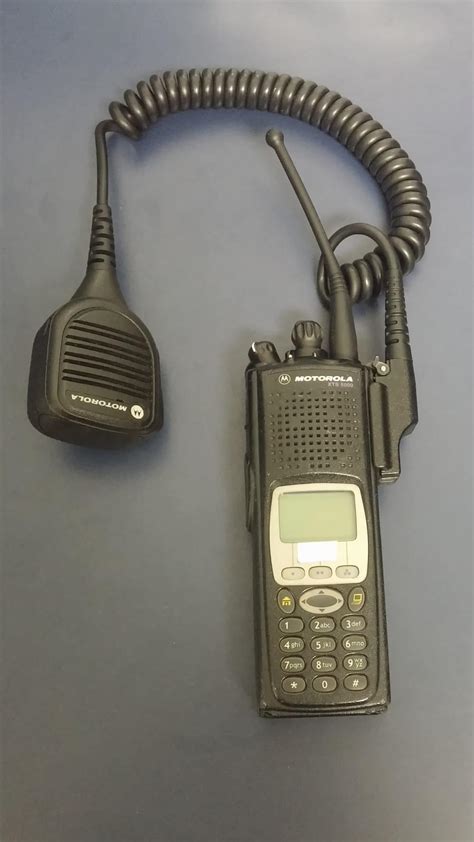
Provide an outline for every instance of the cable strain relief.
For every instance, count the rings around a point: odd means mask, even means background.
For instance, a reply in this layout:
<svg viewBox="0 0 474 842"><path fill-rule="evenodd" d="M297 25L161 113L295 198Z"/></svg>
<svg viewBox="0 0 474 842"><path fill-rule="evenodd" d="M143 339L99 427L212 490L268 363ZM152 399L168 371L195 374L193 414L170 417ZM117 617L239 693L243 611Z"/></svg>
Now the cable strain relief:
<svg viewBox="0 0 474 842"><path fill-rule="evenodd" d="M81 284L72 298L88 298L86 297L107 299L126 306L125 300L120 289L116 272L115 249L112 214L111 208L106 204L96 204L93 209L91 234L86 274Z"/></svg>
<svg viewBox="0 0 474 842"><path fill-rule="evenodd" d="M331 358L339 360L358 360L357 338L356 334L351 300L343 273L339 270L328 272L330 296L329 303L330 314L329 327L329 345Z"/></svg>
<svg viewBox="0 0 474 842"><path fill-rule="evenodd" d="M405 301L404 289L400 281L398 273L390 270L386 270L385 277L386 290L385 309L385 339L387 359L412 359Z"/></svg>
<svg viewBox="0 0 474 842"><path fill-rule="evenodd" d="M110 206L106 204L96 204L93 209L91 234L88 258L88 267L95 266L100 269L111 268L115 270L116 266L115 251L115 244L113 226L112 212Z"/></svg>

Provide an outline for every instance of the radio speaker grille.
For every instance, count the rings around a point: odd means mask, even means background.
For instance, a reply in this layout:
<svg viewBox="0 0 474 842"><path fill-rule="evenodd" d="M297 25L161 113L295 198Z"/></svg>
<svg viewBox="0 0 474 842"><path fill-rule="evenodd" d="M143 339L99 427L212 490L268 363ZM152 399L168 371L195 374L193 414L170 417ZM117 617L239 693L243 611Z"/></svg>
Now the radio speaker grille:
<svg viewBox="0 0 474 842"><path fill-rule="evenodd" d="M268 414L270 449L269 455L276 469L291 471L295 467L298 471L305 470L346 471L352 469L360 460L360 435L357 399L349 389L318 389L317 393L306 391L294 391L284 395L277 393L268 396L268 401L273 410Z"/></svg>
<svg viewBox="0 0 474 842"><path fill-rule="evenodd" d="M64 338L61 365L61 380L66 383L75 384L107 391L118 397L129 396L147 400L151 400L153 389L153 372L148 345L145 339L134 326L118 315L116 321L121 327L106 325L100 322L100 312L73 319L68 326Z"/></svg>

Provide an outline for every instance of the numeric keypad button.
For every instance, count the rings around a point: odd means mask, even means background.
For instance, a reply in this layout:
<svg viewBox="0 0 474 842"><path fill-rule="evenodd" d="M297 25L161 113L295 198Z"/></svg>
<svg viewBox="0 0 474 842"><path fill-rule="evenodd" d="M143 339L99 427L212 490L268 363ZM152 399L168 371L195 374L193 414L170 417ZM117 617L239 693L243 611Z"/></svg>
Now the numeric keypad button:
<svg viewBox="0 0 474 842"><path fill-rule="evenodd" d="M368 685L368 681L367 676L363 675L348 675L344 680L344 685L348 690L358 692L366 689Z"/></svg>
<svg viewBox="0 0 474 842"><path fill-rule="evenodd" d="M279 628L281 632L288 633L297 633L302 631L304 627L304 623L300 618L292 617L280 619Z"/></svg>
<svg viewBox="0 0 474 842"><path fill-rule="evenodd" d="M356 632L360 632L364 630L366 626L366 621L364 617L360 615L356 615L352 616L348 616L343 618L341 622L341 626L343 630L347 631Z"/></svg>
<svg viewBox="0 0 474 842"><path fill-rule="evenodd" d="M342 645L345 650L351 652L360 651L366 648L367 644L367 639L362 635L351 635L344 638L342 642Z"/></svg>
<svg viewBox="0 0 474 842"><path fill-rule="evenodd" d="M285 677L282 682L282 689L287 693L299 693L303 692L306 688L306 683L304 679L300 676Z"/></svg>
<svg viewBox="0 0 474 842"><path fill-rule="evenodd" d="M319 676L314 679L312 684L313 688L316 692L332 692L336 689L337 685L336 679L332 676Z"/></svg>
<svg viewBox="0 0 474 842"><path fill-rule="evenodd" d="M333 618L329 617L315 617L310 623L310 628L312 632L327 633L333 631L335 627L335 622Z"/></svg>
<svg viewBox="0 0 474 842"><path fill-rule="evenodd" d="M325 652L329 652L333 651L336 647L336 641L331 637L316 637L311 640L311 647L313 651L322 653Z"/></svg>
<svg viewBox="0 0 474 842"><path fill-rule="evenodd" d="M287 637L280 640L280 650L286 653L292 652L293 653L302 651L304 648L304 642L302 638L296 637Z"/></svg>
<svg viewBox="0 0 474 842"><path fill-rule="evenodd" d="M313 658L312 663L312 669L316 672L320 673L324 673L331 672L335 670L337 666L337 662L335 658L331 656L322 656Z"/></svg>
<svg viewBox="0 0 474 842"><path fill-rule="evenodd" d="M347 655L344 659L343 664L344 668L351 672L360 671L366 669L368 664L368 661L365 655Z"/></svg>
<svg viewBox="0 0 474 842"><path fill-rule="evenodd" d="M283 658L281 662L281 667L282 671L286 673L290 673L301 672L305 667L305 662L302 657L297 656L295 657Z"/></svg>

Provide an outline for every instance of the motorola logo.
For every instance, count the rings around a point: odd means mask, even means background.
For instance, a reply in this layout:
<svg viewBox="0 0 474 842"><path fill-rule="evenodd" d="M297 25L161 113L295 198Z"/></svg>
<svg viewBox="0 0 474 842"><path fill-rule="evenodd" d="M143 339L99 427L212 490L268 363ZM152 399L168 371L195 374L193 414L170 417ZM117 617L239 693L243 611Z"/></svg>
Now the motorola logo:
<svg viewBox="0 0 474 842"><path fill-rule="evenodd" d="M300 375L295 377L295 382L312 382L316 381L325 382L336 382L353 383L353 377L349 375L350 376L338 375L310 375L300 376Z"/></svg>
<svg viewBox="0 0 474 842"><path fill-rule="evenodd" d="M279 376L278 381L281 385L286 385L290 383L291 381L291 375L284 373Z"/></svg>
<svg viewBox="0 0 474 842"><path fill-rule="evenodd" d="M131 407L131 413L134 419L141 420L144 416L144 410L140 405L136 404Z"/></svg>
<svg viewBox="0 0 474 842"><path fill-rule="evenodd" d="M110 409L122 411L123 412L127 410L127 406L123 404L113 402L106 400L78 394L71 393L70 396L72 401L78 401L95 406L105 407Z"/></svg>

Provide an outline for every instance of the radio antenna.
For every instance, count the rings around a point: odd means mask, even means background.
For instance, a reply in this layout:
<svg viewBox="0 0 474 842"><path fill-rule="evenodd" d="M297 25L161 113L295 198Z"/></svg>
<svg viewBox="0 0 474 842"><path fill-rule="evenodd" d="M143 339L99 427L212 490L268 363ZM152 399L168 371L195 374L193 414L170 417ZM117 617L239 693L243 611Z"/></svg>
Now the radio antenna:
<svg viewBox="0 0 474 842"><path fill-rule="evenodd" d="M280 130L270 129L266 135L266 143L274 149L293 188L313 232L324 259L329 282L330 323L329 340L331 358L339 360L358 360L357 340L351 302L349 294L343 274L317 211L284 143L284 135Z"/></svg>

